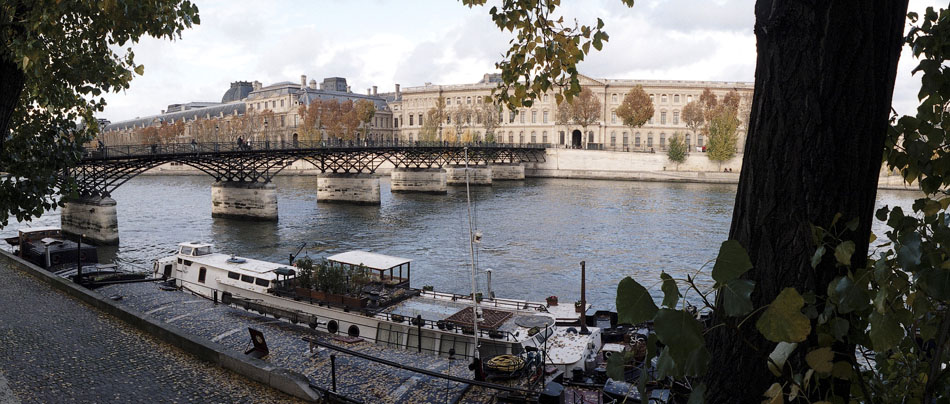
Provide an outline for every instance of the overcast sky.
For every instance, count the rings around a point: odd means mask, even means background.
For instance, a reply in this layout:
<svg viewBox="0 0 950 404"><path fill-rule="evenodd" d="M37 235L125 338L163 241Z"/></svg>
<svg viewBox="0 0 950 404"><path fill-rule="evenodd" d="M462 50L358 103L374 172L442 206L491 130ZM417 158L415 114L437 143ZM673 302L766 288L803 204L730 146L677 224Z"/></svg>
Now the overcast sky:
<svg viewBox="0 0 950 404"><path fill-rule="evenodd" d="M407 88L430 82L440 84L473 83L491 71L507 49L510 34L498 31L484 7L469 9L456 0L332 0L314 1L194 0L199 6L201 23L175 41L161 41L148 38L133 46L137 63L145 64L145 75L134 78L128 91L107 96L108 105L101 117L116 121L157 114L169 104L196 101L219 101L233 80L259 81L266 85L281 81L298 82L302 73L318 81L333 76L345 77L355 93L377 84L380 92L393 91L395 82ZM592 26L600 16L611 39L601 52L591 53L579 67L581 73L595 78L740 81L754 81L755 51L753 0L640 0L629 10L618 0L563 0L563 15ZM894 106L901 114L914 112L920 79L909 74L915 64L906 49L902 55L894 97ZM938 7L937 1L911 0L910 10L922 12L927 6Z"/></svg>

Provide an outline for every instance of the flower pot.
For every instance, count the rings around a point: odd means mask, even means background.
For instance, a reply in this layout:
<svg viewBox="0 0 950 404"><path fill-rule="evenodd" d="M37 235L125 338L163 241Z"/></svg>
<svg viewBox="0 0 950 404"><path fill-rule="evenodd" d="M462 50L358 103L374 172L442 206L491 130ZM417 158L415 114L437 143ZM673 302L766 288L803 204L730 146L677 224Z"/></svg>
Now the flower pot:
<svg viewBox="0 0 950 404"><path fill-rule="evenodd" d="M575 303L575 311L576 313L580 313L584 311L584 305L583 305L579 303Z"/></svg>
<svg viewBox="0 0 950 404"><path fill-rule="evenodd" d="M557 306L558 302L558 300L557 296L548 296L550 297L546 298L546 302L549 307L556 306Z"/></svg>

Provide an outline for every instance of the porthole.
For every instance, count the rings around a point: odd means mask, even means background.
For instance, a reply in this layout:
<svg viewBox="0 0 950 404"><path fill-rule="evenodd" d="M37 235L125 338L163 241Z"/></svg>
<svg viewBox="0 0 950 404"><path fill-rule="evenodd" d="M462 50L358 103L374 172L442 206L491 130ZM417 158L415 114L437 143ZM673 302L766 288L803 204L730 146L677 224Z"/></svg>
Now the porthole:
<svg viewBox="0 0 950 404"><path fill-rule="evenodd" d="M339 330L339 326L336 320L330 320L327 324L327 331L332 334L336 334Z"/></svg>
<svg viewBox="0 0 950 404"><path fill-rule="evenodd" d="M356 325L350 325L348 328L348 335L351 337L359 337L360 331L358 326Z"/></svg>

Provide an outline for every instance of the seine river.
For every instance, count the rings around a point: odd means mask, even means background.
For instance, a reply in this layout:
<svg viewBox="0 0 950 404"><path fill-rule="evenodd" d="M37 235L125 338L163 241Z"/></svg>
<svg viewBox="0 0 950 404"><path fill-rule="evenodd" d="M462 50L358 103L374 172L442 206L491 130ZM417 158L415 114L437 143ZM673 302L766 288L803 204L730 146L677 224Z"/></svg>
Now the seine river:
<svg viewBox="0 0 950 404"><path fill-rule="evenodd" d="M478 269L493 269L492 287L497 296L541 300L550 295L559 295L561 302L572 302L580 298L580 261L587 261L587 299L598 308L613 309L617 281L631 275L659 295L659 274L663 270L679 278L696 271L715 258L720 243L728 237L736 185L659 183L593 180L529 179L515 182L497 182L492 187L472 187L476 225L484 236L478 248ZM388 176L381 179L381 206L354 206L316 202L316 177L277 177L279 222L254 222L211 218L211 178L202 176L139 176L117 189L112 197L117 201L121 245L99 254L126 266L150 267L153 259L170 254L180 241L212 242L218 251L264 260L283 262L305 242L303 254L316 258L355 249L412 258L412 286L434 285L437 290L466 293L470 290L468 228L465 187L450 187L447 195L391 194ZM879 191L878 204L909 206L918 194L909 191ZM59 212L50 212L30 224L59 226ZM13 235L19 224L11 223L0 235ZM484 291L486 276L481 274L478 280ZM884 225L876 224L875 231L880 234Z"/></svg>

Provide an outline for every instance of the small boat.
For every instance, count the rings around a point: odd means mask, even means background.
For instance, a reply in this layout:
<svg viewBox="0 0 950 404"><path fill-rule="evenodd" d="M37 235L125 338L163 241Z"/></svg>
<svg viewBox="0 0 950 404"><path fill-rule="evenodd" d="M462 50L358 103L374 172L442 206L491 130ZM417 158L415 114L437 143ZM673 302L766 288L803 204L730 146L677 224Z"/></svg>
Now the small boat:
<svg viewBox="0 0 950 404"><path fill-rule="evenodd" d="M473 322L473 296L416 289L409 287L411 260L363 251L351 251L325 258L326 270L347 271L367 277L357 292L324 291L301 287L301 268L214 252L210 244L189 242L180 244L176 255L155 260L153 270L155 274L172 280L178 287L204 297L282 318L349 339L362 339L395 348L425 351L447 357L490 358L500 355L526 355L542 352L546 359L544 363L565 374L592 366L601 347L600 328L580 326L580 315L573 305L549 305L543 302L475 296L479 309L477 332ZM479 342L476 354L475 333Z"/></svg>
<svg viewBox="0 0 950 404"><path fill-rule="evenodd" d="M7 243L15 247L15 253L22 258L45 269L49 269L67 264L84 263L98 264L97 248L90 244L81 244L64 238L60 228L52 227L18 228L18 236L4 239Z"/></svg>

